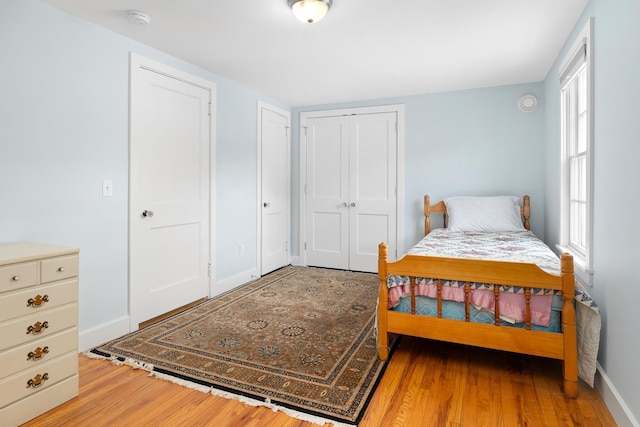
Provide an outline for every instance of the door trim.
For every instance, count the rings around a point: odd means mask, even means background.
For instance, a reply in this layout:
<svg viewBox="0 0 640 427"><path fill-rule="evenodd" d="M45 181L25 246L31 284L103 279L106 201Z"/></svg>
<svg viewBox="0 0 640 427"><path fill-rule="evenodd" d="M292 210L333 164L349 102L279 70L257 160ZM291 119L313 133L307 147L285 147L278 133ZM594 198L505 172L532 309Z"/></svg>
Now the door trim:
<svg viewBox="0 0 640 427"><path fill-rule="evenodd" d="M290 111L283 110L258 99L257 104L257 184L256 217L256 270L258 275L261 275L262 268L262 193L260 190L262 187L262 126L262 112L264 108L287 118L287 152L291 153L291 115ZM289 212L287 220L287 227L289 230L289 262L291 261L290 250L291 245L290 243L291 216ZM289 211L291 207L291 195L289 190L287 203ZM290 158L288 162L289 180L289 186L291 183L291 175L290 170L291 162Z"/></svg>
<svg viewBox="0 0 640 427"><path fill-rule="evenodd" d="M209 211L208 226L209 230L208 261L210 266L208 284L208 296L212 296L215 283L215 240L211 237L216 235L215 230L215 187L216 119L216 108L217 96L215 83L142 56L130 51L129 84L129 126L128 135L130 148L132 141L131 123L133 119L131 107L131 89L140 69L152 71L165 76L203 88L210 92L209 149ZM136 316L132 301L131 264L131 222L134 214L131 210L131 201L133 196L131 186L131 162L129 153L129 175L128 180L129 188L127 248L127 278L129 291L128 298L129 332L134 331L138 329L139 320Z"/></svg>
<svg viewBox="0 0 640 427"><path fill-rule="evenodd" d="M397 128L396 177L397 182L396 199L396 254L389 254L389 260L393 261L404 254L404 158L404 104L395 104L379 106L300 112L299 128L300 152L299 218L299 264L303 266L307 265L306 251L304 246L306 239L306 191L305 187L307 170L306 120L311 117L315 118L348 115L369 114L395 112L397 116Z"/></svg>

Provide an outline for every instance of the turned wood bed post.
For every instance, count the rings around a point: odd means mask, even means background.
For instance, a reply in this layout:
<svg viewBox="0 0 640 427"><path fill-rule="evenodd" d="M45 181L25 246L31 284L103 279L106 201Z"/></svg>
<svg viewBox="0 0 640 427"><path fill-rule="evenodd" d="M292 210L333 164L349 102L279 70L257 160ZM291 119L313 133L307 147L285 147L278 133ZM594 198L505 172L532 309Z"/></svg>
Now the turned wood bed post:
<svg viewBox="0 0 640 427"><path fill-rule="evenodd" d="M377 335L378 355L380 360L385 361L388 359L389 353L389 339L387 329L387 316L388 298L387 275L387 270L388 248L386 243L379 243L378 277L380 281L377 314Z"/></svg>
<svg viewBox="0 0 640 427"><path fill-rule="evenodd" d="M447 217L446 206L443 200L434 205L430 205L430 196L425 194L424 199L424 207L423 209L425 218L424 223L424 234L426 235L430 233L431 229L431 224L430 215L433 213L443 213L443 227L447 229Z"/></svg>
<svg viewBox="0 0 640 427"><path fill-rule="evenodd" d="M429 234L431 230L430 215L430 196L426 195L424 197L424 213L425 217L424 232L425 235Z"/></svg>
<svg viewBox="0 0 640 427"><path fill-rule="evenodd" d="M523 199L523 203L522 212L524 220L524 226L526 230L530 230L530 224L529 220L530 216L530 196L524 194Z"/></svg>
<svg viewBox="0 0 640 427"><path fill-rule="evenodd" d="M576 398L578 394L577 339L575 307L573 305L573 300L575 296L575 283L573 257L569 253L564 253L561 257L561 266L563 305L562 310L562 328L564 344L564 358L563 362L564 384L564 391L568 398Z"/></svg>

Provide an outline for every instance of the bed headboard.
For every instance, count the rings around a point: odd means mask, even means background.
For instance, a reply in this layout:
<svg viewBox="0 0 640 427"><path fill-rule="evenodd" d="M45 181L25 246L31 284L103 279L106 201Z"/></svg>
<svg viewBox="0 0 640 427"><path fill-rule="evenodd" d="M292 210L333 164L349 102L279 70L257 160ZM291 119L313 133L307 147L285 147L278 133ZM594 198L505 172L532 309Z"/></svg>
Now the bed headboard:
<svg viewBox="0 0 640 427"><path fill-rule="evenodd" d="M429 195L424 195L424 213L425 217L424 230L426 236L431 230L431 224L430 215L433 213L442 213L443 217L443 225L445 229L447 226L447 217L446 206L443 200L431 206ZM527 195L523 195L523 203L520 209L525 229L530 230L530 225L529 221L530 215L530 197Z"/></svg>

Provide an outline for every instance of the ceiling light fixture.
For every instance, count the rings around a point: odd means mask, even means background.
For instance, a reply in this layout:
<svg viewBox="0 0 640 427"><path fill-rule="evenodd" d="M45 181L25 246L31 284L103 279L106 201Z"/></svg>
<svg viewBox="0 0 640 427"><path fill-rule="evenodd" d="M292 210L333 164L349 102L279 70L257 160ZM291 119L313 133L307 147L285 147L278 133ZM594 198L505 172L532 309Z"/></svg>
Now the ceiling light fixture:
<svg viewBox="0 0 640 427"><path fill-rule="evenodd" d="M133 10L126 11L127 21L131 24L138 26L142 26L150 24L150 16L144 12Z"/></svg>
<svg viewBox="0 0 640 427"><path fill-rule="evenodd" d="M332 4L332 0L288 0L288 4L297 18L303 22L314 23L323 19L326 15Z"/></svg>

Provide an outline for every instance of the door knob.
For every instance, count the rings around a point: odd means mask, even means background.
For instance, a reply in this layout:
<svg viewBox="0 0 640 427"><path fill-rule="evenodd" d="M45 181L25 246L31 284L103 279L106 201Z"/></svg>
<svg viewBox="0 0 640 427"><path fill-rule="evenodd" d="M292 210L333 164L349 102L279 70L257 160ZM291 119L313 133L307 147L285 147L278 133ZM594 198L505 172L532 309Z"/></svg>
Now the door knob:
<svg viewBox="0 0 640 427"><path fill-rule="evenodd" d="M356 207L356 203L354 202L352 202L351 205L351 207Z"/></svg>
<svg viewBox="0 0 640 427"><path fill-rule="evenodd" d="M144 210L142 213L142 217L147 217L149 218L153 217L154 213L153 211L148 210Z"/></svg>
<svg viewBox="0 0 640 427"><path fill-rule="evenodd" d="M265 207L270 207L270 203L266 202L264 202L263 205Z"/></svg>

